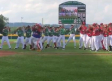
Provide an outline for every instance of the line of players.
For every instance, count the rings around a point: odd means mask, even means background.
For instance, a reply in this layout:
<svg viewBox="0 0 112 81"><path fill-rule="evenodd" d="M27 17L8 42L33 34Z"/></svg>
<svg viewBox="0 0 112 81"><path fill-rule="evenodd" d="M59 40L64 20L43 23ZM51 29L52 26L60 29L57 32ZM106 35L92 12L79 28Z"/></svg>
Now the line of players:
<svg viewBox="0 0 112 81"><path fill-rule="evenodd" d="M112 23L106 24L101 23L99 26L97 23L92 24L94 25L89 25L87 28L84 24L79 27L80 35L80 44L79 48L80 50L83 46L84 44L84 50L88 49L90 47L92 51L96 51L96 52L101 49L109 51L112 51Z"/></svg>
<svg viewBox="0 0 112 81"><path fill-rule="evenodd" d="M22 46L22 49L26 49L26 48L28 44L30 45L30 49L34 50L37 49L39 50L37 51L41 51L43 48L49 48L51 43L52 41L54 45L54 48L59 49L61 46L63 50L64 50L67 43L72 39L73 39L74 43L74 47L76 47L75 38L75 32L76 30L72 24L69 31L69 29L65 29L64 26L56 27L50 26L52 27L47 26L43 27L40 27L42 26L38 24L36 25L35 25L32 27L29 26L23 29L22 27L17 28L15 31L15 34L16 32L18 36L15 49L18 49L21 42ZM6 41L10 49L11 49L11 47L8 37L9 28L7 27L5 27L2 32L3 35L1 43L0 49L2 49L4 41ZM65 35L67 34L70 33L70 35L69 39L65 45ZM24 33L26 34L25 41L24 43ZM47 45L44 47L45 40L46 42L47 40ZM61 40L63 43L62 47L61 45ZM44 34L44 37L42 37L42 34Z"/></svg>
<svg viewBox="0 0 112 81"><path fill-rule="evenodd" d="M65 29L63 25L59 27L50 27L48 26L42 27L38 24L33 26L34 27L27 26L29 27L24 28L24 30L20 27L16 30L15 31L18 35L17 41L15 49L18 49L19 48L19 44L22 43L22 49L26 49L26 48L28 44L30 45L30 49L34 50L37 49L39 50L37 51L41 51L44 47L44 45L45 41L47 41L47 45L45 47L46 48L50 47L51 42L53 42L54 46L54 48L58 49L58 48L62 47L63 50L64 50L66 46L72 38L74 42L74 46L76 49L75 35L77 31L80 31L80 39L79 43L80 41L79 49L83 48L84 46L84 50L89 49L87 48L91 48L91 50L99 51L97 50L101 49L109 51L112 51L112 23L103 25L103 23L102 23L99 25L95 23L93 25L89 25L87 28L85 25L85 23L83 23L78 29L73 26L75 25L71 25L70 29ZM9 47L10 48L11 48L10 43L8 37L8 32L10 29L6 27L3 30L3 35L1 45L0 47L2 50L3 42L6 41ZM65 44L65 36L66 34L70 34L70 36L67 42ZM25 42L24 41L24 32L26 33ZM63 43L63 44L61 47L61 40ZM44 35L44 37L42 37L42 32Z"/></svg>

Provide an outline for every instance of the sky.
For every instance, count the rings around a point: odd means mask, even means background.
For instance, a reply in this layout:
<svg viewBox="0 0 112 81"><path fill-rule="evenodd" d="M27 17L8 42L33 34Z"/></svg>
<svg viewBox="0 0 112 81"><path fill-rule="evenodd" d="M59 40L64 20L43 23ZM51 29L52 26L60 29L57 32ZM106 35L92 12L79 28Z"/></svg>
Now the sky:
<svg viewBox="0 0 112 81"><path fill-rule="evenodd" d="M0 14L3 14L4 16L9 18L9 22L21 22L21 17L23 17L22 22L28 22L41 23L42 21L42 17L44 21L44 24L58 24L58 10L59 4L63 3L64 2L69 1L67 0L0 0ZM106 23L104 24L112 22L112 0L76 0L85 4L86 4L87 16L87 22L88 24L97 23Z"/></svg>

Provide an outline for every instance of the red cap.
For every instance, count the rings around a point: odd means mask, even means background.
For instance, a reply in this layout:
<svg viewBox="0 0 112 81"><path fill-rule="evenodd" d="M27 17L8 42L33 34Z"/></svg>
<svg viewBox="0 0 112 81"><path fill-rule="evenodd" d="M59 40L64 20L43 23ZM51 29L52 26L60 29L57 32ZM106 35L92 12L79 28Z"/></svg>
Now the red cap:
<svg viewBox="0 0 112 81"><path fill-rule="evenodd" d="M96 23L93 23L93 26L96 26Z"/></svg>
<svg viewBox="0 0 112 81"><path fill-rule="evenodd" d="M102 25L103 25L103 23L99 24Z"/></svg>
<svg viewBox="0 0 112 81"><path fill-rule="evenodd" d="M84 22L82 22L82 25L86 25L86 23Z"/></svg>
<svg viewBox="0 0 112 81"><path fill-rule="evenodd" d="M109 25L112 25L112 23L109 23Z"/></svg>

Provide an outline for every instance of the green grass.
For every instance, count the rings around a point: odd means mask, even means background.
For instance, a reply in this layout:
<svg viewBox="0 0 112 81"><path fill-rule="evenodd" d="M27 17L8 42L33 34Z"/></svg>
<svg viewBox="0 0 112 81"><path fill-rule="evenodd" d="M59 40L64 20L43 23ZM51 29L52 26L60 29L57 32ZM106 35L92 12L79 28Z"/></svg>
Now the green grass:
<svg viewBox="0 0 112 81"><path fill-rule="evenodd" d="M69 54L69 52L74 54L78 53L79 54L85 53L84 54L88 53L89 54L95 53L88 50L87 51L81 50L78 49L78 44L76 49L74 48L72 43L70 43L63 52L61 49L57 50L50 48L52 49L46 49L39 53L36 51L30 51L29 49L25 50L20 49L16 50L12 49L13 50L8 50L6 45L5 45L3 50L8 51L13 51L17 53L17 54L5 57L0 57L0 81L111 81L112 79L112 58L111 54L110 56L103 55L101 56L95 55L61 55L61 53L67 53ZM44 53L48 54L51 53L53 54L51 55L42 55L40 54ZM53 53L60 53L60 55L54 55ZM16 44L12 44L13 49L15 45ZM101 53L103 53L103 51L98 52ZM12 41L16 41L14 40L9 40ZM107 53L105 52L104 52L105 54ZM18 54L21 53L23 54Z"/></svg>
<svg viewBox="0 0 112 81"><path fill-rule="evenodd" d="M84 49L79 50L79 45L77 42L77 48L74 48L74 47L73 43L69 43L66 47L66 49L65 50L59 49L58 50L51 48L45 49L40 52L39 53L40 54L45 53L49 53L47 54L52 53L66 53L70 54L68 53L81 54L94 54L101 53L106 54L108 54L106 53L111 54L111 52L101 50L96 53L95 51L90 51L90 49L88 50L82 50ZM12 49L10 51L20 52L25 53L38 53L37 51L33 51L29 50L29 47L27 47L27 49L23 51L21 46L20 44L20 48L16 50L14 50L16 44L14 43L12 45L11 43ZM9 51L7 44L6 46L5 44L3 50L5 50ZM12 40L14 39L10 40L10 42L17 42L15 41L17 40ZM80 42L78 40L75 41ZM45 45L46 45L46 44L45 43Z"/></svg>

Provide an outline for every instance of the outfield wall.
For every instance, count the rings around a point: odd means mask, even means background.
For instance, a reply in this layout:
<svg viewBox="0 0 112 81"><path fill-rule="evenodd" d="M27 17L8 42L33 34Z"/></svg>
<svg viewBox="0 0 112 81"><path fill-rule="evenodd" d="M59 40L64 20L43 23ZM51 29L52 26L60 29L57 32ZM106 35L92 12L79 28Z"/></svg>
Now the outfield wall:
<svg viewBox="0 0 112 81"><path fill-rule="evenodd" d="M7 36L10 38L8 39L17 39L18 35L17 37L17 34L11 34ZM76 35L76 39L79 39L80 35ZM65 35L65 38L68 39L69 35ZM0 35L0 40L2 37L2 35Z"/></svg>

